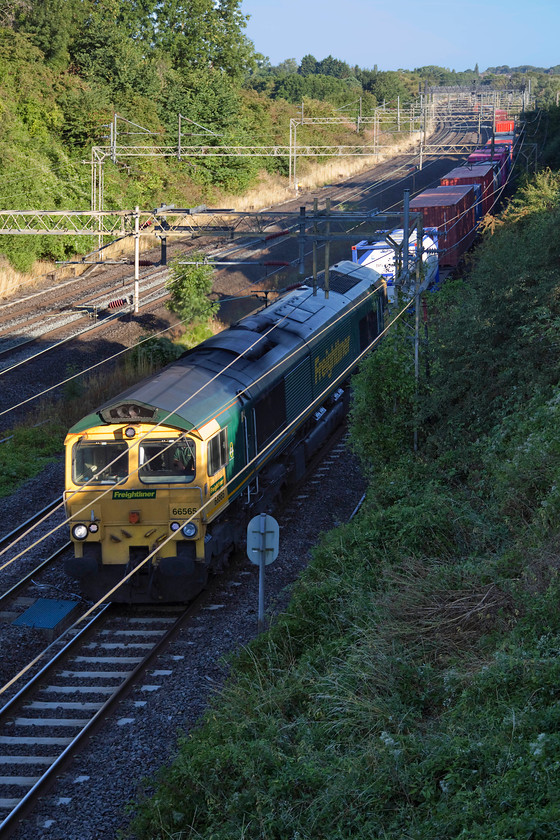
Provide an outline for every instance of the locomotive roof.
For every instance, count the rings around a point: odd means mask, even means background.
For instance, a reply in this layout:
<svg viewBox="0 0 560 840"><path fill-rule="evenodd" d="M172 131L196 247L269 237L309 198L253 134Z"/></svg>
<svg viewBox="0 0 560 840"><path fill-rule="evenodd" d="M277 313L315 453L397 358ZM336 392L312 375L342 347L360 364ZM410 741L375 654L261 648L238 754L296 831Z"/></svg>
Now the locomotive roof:
<svg viewBox="0 0 560 840"><path fill-rule="evenodd" d="M254 399L300 357L307 355L313 342L318 340L324 329L345 308L371 291L372 286L382 286L381 275L374 270L345 261L330 268L329 296L320 287L315 296L311 287L304 286L280 298L269 306L244 318L231 327L205 341L153 376L135 385L103 405L96 413L85 418L72 428L70 432L79 432L106 422L125 423L135 422L128 417L117 419L121 407L133 404L141 413L151 412L152 418L149 422L171 426L183 431L202 430L213 418L222 426L226 424L230 411L237 411L240 403ZM107 420L110 413L115 419Z"/></svg>

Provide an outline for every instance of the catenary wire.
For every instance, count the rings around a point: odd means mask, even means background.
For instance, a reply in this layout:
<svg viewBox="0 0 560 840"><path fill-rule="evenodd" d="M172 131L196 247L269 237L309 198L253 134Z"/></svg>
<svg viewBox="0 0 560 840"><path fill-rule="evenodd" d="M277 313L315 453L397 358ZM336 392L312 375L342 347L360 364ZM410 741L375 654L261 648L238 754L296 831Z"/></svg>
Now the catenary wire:
<svg viewBox="0 0 560 840"><path fill-rule="evenodd" d="M42 538L31 546L30 546L23 552L22 552L12 559L9 563L5 564L1 567L0 566L0 571L3 569L12 562L20 557L25 553L44 539L55 531L69 522L69 520L66 520L58 526L53 530L49 532L49 534L44 535ZM189 400L190 399L197 395L200 392L196 392L196 394L191 395L191 396L176 408L175 411L179 408L183 407ZM97 497L96 501L102 498L109 492L113 489L115 485L111 485L111 487L104 493ZM7 547L4 551L0 552L0 556L10 549L15 543L11 544L13 545ZM147 435L145 435L134 444L138 446ZM158 425L158 426L166 420L168 418L163 418ZM88 371L83 371L75 376L84 375L82 374ZM405 308L403 311L407 310L411 304L409 303ZM255 344L260 340L266 336L266 334L259 338ZM85 506L80 512L80 513L84 511L89 506ZM28 532L20 537L20 539L29 534L29 530ZM61 507L63 503L62 503L54 510L58 510ZM280 322L276 323L278 324L273 325L273 329L277 326L278 326ZM131 348L126 348L125 350L120 352L125 352L129 349L133 349ZM213 379L208 383L206 384L211 384L211 383L216 377ZM252 348L247 348L246 352ZM101 363L103 362L99 363L97 364L103 364ZM228 369L226 367L224 370ZM217 376L219 375L221 374L217 374ZM393 322L390 323L394 323L394 320ZM156 427L153 428L157 428L157 425ZM118 486L118 482L117 485L115 486ZM399 317L401 316L396 316ZM163 332L166 330L162 331ZM143 342L138 342L141 343ZM119 355L121 354L116 354ZM244 354L239 354L242 355ZM74 378L76 377L71 377ZM58 386L53 386L56 387Z"/></svg>

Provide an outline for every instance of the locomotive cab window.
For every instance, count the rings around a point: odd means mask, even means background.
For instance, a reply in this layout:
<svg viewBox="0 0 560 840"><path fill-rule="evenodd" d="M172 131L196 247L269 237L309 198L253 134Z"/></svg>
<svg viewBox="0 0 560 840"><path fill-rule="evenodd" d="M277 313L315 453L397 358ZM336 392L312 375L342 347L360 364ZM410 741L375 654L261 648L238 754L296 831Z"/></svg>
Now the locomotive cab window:
<svg viewBox="0 0 560 840"><path fill-rule="evenodd" d="M207 451L208 476L211 476L215 474L227 465L229 459L228 455L227 438L227 430L223 429L208 442Z"/></svg>
<svg viewBox="0 0 560 840"><path fill-rule="evenodd" d="M195 476L195 442L189 439L148 439L143 440L139 447L139 476L141 481L146 484L165 483L189 483L193 481Z"/></svg>
<svg viewBox="0 0 560 840"><path fill-rule="evenodd" d="M101 483L106 484L112 484L128 476L128 447L125 442L87 441L79 442L74 446L72 460L72 468L73 480L75 484Z"/></svg>

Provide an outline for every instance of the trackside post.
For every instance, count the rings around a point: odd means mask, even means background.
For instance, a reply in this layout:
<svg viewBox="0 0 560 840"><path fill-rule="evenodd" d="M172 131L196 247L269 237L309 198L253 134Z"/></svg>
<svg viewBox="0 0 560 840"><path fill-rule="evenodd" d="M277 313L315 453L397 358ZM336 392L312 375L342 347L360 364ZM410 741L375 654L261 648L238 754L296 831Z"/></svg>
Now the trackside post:
<svg viewBox="0 0 560 840"><path fill-rule="evenodd" d="M259 566L259 590L258 613L258 633L262 632L264 628L264 600L265 566L270 564L277 558L279 549L279 524L272 516L262 513L250 519L247 529L247 555L252 563Z"/></svg>

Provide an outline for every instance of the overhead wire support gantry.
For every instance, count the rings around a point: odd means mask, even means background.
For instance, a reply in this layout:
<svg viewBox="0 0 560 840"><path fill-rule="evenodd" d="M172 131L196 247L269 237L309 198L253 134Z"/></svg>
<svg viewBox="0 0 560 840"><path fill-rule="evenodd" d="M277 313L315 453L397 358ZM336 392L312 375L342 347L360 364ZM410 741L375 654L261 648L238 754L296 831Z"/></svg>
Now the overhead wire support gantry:
<svg viewBox="0 0 560 840"><path fill-rule="evenodd" d="M304 206L298 212L280 211L239 211L227 209L213 209L200 206L193 208L178 208L165 206L142 212L138 207L131 211L0 211L0 235L61 235L74 234L94 236L101 230L107 236L134 236L134 289L135 313L139 306L139 267L140 239L141 235L154 235L162 241L162 254L168 237L192 238L215 237L223 240L248 239L263 246L282 237L299 239L298 274L305 275L304 245L312 242L314 250L320 244L336 240L356 240L358 226L362 235L383 237L380 229L402 225L401 212L388 213L347 211L332 211L329 204L323 211L315 207L309 214ZM84 265L92 262L84 259ZM317 263L314 259L314 275Z"/></svg>
<svg viewBox="0 0 560 840"><path fill-rule="evenodd" d="M421 94L420 101L401 106L399 97L394 108L383 103L375 108L370 116L362 115L362 104L360 98L355 116L346 110L357 105L352 103L339 109L335 117L305 117L303 102L300 115L289 120L289 143L236 145L221 142L222 135L184 115L178 114L178 132L176 145L158 143L159 134L130 121L116 113L110 124L109 145L91 147L91 209L95 211L104 209L104 165L109 159L115 166L128 158L159 157L173 157L180 161L196 158L213 157L288 157L290 186L298 194L297 157L377 157L391 146L382 144L382 137L394 133L420 137L420 155L455 154L469 153L473 146L461 145L449 147L444 144L426 146L426 124L460 124L465 126L477 120L479 133L481 124L492 120L496 109L507 101L508 109L514 114L528 105L527 95L510 91L504 92L478 89L454 95L446 90L443 99L436 89L430 87L429 92ZM356 134L360 135L369 128L372 136L367 142L336 144L305 142L298 145L298 127L331 126L336 125L355 126ZM140 136L149 142L128 145L118 141L123 137ZM415 156L419 153L413 145L401 153ZM186 137L195 138L195 142L183 142ZM118 130L121 123L125 123L125 130ZM473 117L473 108L477 108L477 115Z"/></svg>
<svg viewBox="0 0 560 840"><path fill-rule="evenodd" d="M158 143L159 135L116 114L109 125L109 146L93 146L91 158L91 209L86 211L0 210L0 235L64 235L97 236L100 252L104 241L134 235L136 262L138 262L138 240L145 232L153 232L163 241L169 236L219 236L232 239L242 235L265 239L278 235L283 226L294 225L301 232L301 220L288 223L286 212L273 213L266 211L244 213L196 208L180 210L165 209L165 213L153 211L103 211L104 165L107 159L119 165L125 158L167 156L179 159L209 156L285 156L289 158L291 182L297 193L297 156L330 157L377 156L384 147L380 144L381 133L401 132L408 122L410 134L419 136L419 148L414 141L404 155L419 156L421 169L423 156L435 157L444 154L462 155L472 151L473 143L426 143L428 123L462 120L480 132L483 121L495 122L496 108L507 104L508 109L518 112L531 105L530 92L485 90L479 87L468 91L427 90L420 96L420 105L413 103L407 108L389 108L384 104L375 108L371 117L362 115L361 100L355 120L350 112L331 117L305 117L302 104L300 118L290 120L290 145L230 145L221 143L219 134L180 114L177 146ZM373 127L372 142L361 142L358 136L356 144L334 145L308 143L297 145L297 126L355 124L357 134L369 126ZM144 137L150 144L124 145L118 141L123 135ZM183 145L183 127L187 122L190 136L198 138L196 144ZM329 213L330 224L336 222L336 213ZM318 225L317 216L307 218ZM349 103L340 113L357 103ZM346 221L354 221L346 214ZM332 239L339 237L334 231ZM286 235L294 235L291 229Z"/></svg>
<svg viewBox="0 0 560 840"><path fill-rule="evenodd" d="M70 210L26 210L22 211L8 210L0 210L0 235L53 235L94 236L100 232L104 236L109 236L113 237L126 235L130 231L133 217L133 213L129 211Z"/></svg>

